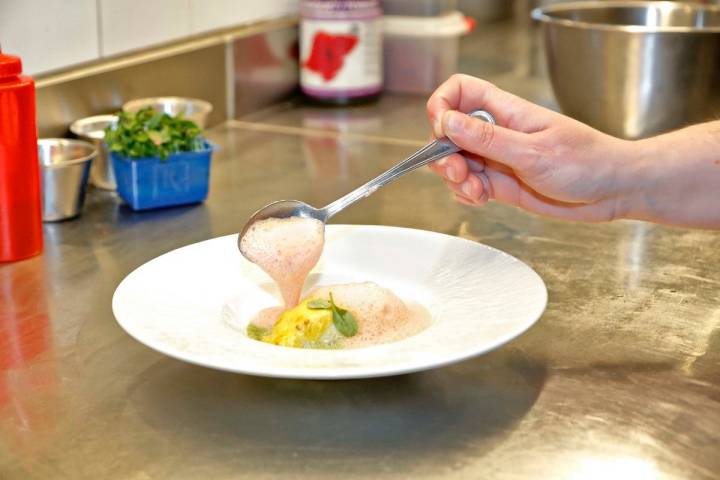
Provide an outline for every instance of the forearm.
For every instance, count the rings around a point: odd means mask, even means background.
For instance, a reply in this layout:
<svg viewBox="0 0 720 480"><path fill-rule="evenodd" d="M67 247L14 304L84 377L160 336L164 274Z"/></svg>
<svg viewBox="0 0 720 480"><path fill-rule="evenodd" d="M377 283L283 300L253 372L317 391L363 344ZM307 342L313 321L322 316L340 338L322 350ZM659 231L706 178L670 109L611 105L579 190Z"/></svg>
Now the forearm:
<svg viewBox="0 0 720 480"><path fill-rule="evenodd" d="M629 190L623 217L675 225L704 228L720 229L720 120L694 126L659 136L630 143L630 159L627 164L634 187Z"/></svg>

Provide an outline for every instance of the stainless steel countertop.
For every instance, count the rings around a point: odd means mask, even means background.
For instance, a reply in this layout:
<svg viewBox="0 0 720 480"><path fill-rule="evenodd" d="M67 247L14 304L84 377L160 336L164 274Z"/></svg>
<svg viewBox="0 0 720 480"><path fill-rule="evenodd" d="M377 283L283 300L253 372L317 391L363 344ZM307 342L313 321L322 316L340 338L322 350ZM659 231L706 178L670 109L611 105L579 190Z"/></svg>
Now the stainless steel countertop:
<svg viewBox="0 0 720 480"><path fill-rule="evenodd" d="M210 130L210 139L221 147L213 161L210 196L204 204L142 213L128 211L113 194L92 190L81 219L45 226L46 250L42 256L0 267L0 479L66 479L394 478L591 479L717 479L720 463L720 233L669 228L636 222L587 225L548 220L495 203L479 209L454 204L441 181L426 171L414 172L337 216L335 223L398 225L454 234L499 248L530 264L545 279L550 296L546 314L528 333L494 352L459 364L427 372L375 380L343 381L296 381L258 378L215 371L169 359L139 344L123 332L113 319L110 301L117 283L135 267L176 247L237 231L254 208L281 197L293 197L321 206L409 154L427 135L422 98L389 96L377 103L343 112L291 104ZM517 75L504 86L533 92L535 79Z"/></svg>

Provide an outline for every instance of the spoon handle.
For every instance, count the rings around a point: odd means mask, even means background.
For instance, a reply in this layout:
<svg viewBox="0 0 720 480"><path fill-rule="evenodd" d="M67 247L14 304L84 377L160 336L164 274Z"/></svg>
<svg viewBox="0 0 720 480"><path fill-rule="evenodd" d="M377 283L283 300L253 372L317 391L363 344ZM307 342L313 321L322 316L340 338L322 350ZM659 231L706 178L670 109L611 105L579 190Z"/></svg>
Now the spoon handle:
<svg viewBox="0 0 720 480"><path fill-rule="evenodd" d="M460 151L460 148L447 138L446 137L436 140L423 147L409 157L380 175L323 208L327 220L334 215L357 201L370 195L383 186L393 181L404 174L454 153ZM489 113L483 110L476 110L469 113L469 115L492 124L496 123L494 117Z"/></svg>

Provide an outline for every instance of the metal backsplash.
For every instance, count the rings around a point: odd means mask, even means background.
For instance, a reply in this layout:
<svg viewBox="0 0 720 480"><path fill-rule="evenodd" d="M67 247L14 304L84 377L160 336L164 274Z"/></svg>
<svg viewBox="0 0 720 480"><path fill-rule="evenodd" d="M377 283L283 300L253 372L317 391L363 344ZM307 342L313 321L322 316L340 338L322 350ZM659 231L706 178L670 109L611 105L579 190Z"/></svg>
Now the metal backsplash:
<svg viewBox="0 0 720 480"><path fill-rule="evenodd" d="M281 19L212 34L68 70L51 75L37 78L37 109L39 137L69 137L69 125L79 118L118 111L126 101L137 98L159 96L181 96L205 99L215 106L207 124L211 126L286 99L296 91L298 82L297 51L297 19Z"/></svg>

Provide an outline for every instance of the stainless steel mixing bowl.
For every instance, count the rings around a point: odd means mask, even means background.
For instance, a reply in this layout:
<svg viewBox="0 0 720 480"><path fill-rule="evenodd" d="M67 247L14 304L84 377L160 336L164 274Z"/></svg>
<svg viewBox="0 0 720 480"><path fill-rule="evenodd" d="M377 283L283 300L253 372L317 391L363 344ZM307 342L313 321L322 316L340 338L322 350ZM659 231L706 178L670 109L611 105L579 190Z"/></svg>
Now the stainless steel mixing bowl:
<svg viewBox="0 0 720 480"><path fill-rule="evenodd" d="M590 1L555 4L533 10L532 16L543 24L548 70L557 100L564 113L608 133L625 138L641 138L720 116L720 6L677 2L629 1Z"/></svg>
<svg viewBox="0 0 720 480"><path fill-rule="evenodd" d="M43 221L57 221L77 217L81 212L84 201L87 183L91 162L97 154L97 149L93 144L79 140L49 138L38 140L38 155L41 168L42 194L42 215Z"/></svg>

